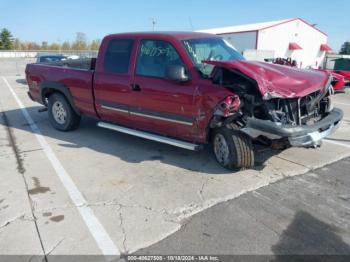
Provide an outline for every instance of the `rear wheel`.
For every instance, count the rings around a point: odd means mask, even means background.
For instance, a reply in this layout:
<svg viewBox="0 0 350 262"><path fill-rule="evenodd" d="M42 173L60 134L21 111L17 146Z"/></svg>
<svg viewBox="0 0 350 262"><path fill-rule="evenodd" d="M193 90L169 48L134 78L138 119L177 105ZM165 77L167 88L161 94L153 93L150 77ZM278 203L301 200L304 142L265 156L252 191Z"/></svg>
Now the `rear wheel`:
<svg viewBox="0 0 350 262"><path fill-rule="evenodd" d="M215 130L212 142L213 144L213 150L216 158L220 165L226 168L231 169L239 169L250 168L254 166L254 153L251 139L246 135L239 131L223 127Z"/></svg>
<svg viewBox="0 0 350 262"><path fill-rule="evenodd" d="M53 93L48 100L48 113L50 122L55 129L62 131L69 131L78 128L80 121L80 116L77 114L75 112L67 100L62 94L58 93Z"/></svg>

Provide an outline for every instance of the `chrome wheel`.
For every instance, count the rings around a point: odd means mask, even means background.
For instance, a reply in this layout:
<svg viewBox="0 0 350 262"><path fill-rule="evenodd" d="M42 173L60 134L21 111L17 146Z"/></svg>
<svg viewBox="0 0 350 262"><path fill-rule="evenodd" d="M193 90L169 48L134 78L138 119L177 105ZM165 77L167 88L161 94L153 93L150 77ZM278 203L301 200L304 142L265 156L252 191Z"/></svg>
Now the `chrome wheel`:
<svg viewBox="0 0 350 262"><path fill-rule="evenodd" d="M225 166L226 165L229 163L229 148L227 142L225 138L222 134L218 133L220 134L216 134L213 145L216 158L218 162Z"/></svg>
<svg viewBox="0 0 350 262"><path fill-rule="evenodd" d="M58 124L65 124L67 116L67 113L63 105L60 101L55 101L52 107L52 114L55 120Z"/></svg>

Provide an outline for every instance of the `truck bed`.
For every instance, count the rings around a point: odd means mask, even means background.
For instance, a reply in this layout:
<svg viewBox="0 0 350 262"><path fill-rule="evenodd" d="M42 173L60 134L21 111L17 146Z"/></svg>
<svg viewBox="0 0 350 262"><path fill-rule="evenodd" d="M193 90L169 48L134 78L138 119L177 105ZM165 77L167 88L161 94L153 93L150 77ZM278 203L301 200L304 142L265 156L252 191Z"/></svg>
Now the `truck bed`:
<svg viewBox="0 0 350 262"><path fill-rule="evenodd" d="M42 64L54 66L58 66L62 67L78 69L87 70L94 70L95 68L96 58L84 58L80 59L72 59L57 61L51 62L49 62L39 63Z"/></svg>
<svg viewBox="0 0 350 262"><path fill-rule="evenodd" d="M41 88L48 87L51 85L59 86L64 89L67 89L71 95L76 109L82 114L95 117L96 115L93 96L93 80L95 59L80 59L76 60L68 60L56 62L28 64L26 70L27 80L31 97L35 101L44 104L46 103L42 99Z"/></svg>

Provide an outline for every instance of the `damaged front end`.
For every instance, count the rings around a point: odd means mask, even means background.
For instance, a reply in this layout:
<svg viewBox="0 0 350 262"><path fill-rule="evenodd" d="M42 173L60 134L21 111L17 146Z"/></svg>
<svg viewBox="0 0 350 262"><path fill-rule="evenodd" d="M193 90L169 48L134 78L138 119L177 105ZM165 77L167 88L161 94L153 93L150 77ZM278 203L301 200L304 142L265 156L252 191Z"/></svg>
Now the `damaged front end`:
<svg viewBox="0 0 350 262"><path fill-rule="evenodd" d="M277 122L283 125L290 125L294 126L299 125L311 125L317 122L323 118L325 114L331 112L333 108L332 103L331 97L334 93L333 87L330 83L332 79L330 79L325 86L321 89L314 92L303 97L289 98L272 98L266 101L266 104L269 114L272 118L273 122Z"/></svg>
<svg viewBox="0 0 350 262"><path fill-rule="evenodd" d="M220 103L214 111L214 116L211 122L211 127L221 126L225 125L231 128L238 129L252 138L267 141L278 141L283 142L286 146L309 147L315 147L321 144L322 139L330 135L339 127L343 114L340 109L333 108L331 96L334 92L331 82L331 77L319 88L311 90L306 94L303 90L296 95L294 90L287 95L288 90L282 95L276 90L267 91L263 94L258 86L259 81L233 68L217 67L213 70L212 79L214 83L229 89L236 95L234 100L240 102L234 107L224 107L234 109L224 111L221 105L226 103Z"/></svg>

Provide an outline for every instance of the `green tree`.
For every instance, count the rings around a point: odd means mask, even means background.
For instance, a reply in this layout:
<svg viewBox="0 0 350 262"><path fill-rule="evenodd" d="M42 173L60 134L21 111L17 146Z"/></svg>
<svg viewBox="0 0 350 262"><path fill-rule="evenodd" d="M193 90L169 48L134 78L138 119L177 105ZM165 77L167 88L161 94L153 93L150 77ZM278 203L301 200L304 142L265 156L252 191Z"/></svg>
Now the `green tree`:
<svg viewBox="0 0 350 262"><path fill-rule="evenodd" d="M344 43L341 48L340 53L340 54L349 55L350 53L350 42L348 41L349 42L344 42Z"/></svg>
<svg viewBox="0 0 350 262"><path fill-rule="evenodd" d="M13 45L13 38L11 32L7 29L5 28L1 30L0 35L0 49L7 50L8 50L12 49Z"/></svg>

